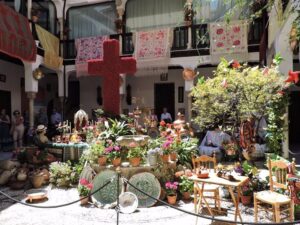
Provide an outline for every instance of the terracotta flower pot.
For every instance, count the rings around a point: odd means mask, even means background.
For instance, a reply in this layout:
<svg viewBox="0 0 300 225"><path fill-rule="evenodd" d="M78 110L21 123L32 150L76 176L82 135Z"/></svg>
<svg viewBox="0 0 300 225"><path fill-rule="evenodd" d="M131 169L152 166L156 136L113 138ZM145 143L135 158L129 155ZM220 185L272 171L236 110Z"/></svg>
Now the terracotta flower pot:
<svg viewBox="0 0 300 225"><path fill-rule="evenodd" d="M167 155L161 155L161 160L162 158L163 163L168 163L169 161L170 155L169 154Z"/></svg>
<svg viewBox="0 0 300 225"><path fill-rule="evenodd" d="M112 163L114 167L120 166L121 164L121 158L117 158L113 160L112 159Z"/></svg>
<svg viewBox="0 0 300 225"><path fill-rule="evenodd" d="M190 200L191 197L190 192L183 192L182 194L183 200Z"/></svg>
<svg viewBox="0 0 300 225"><path fill-rule="evenodd" d="M130 164L134 167L136 167L140 165L141 158L139 157L135 157L133 158L129 158Z"/></svg>
<svg viewBox="0 0 300 225"><path fill-rule="evenodd" d="M98 159L98 164L101 166L105 166L107 161L107 157L105 156L100 156Z"/></svg>
<svg viewBox="0 0 300 225"><path fill-rule="evenodd" d="M172 152L170 155L170 160L172 161L176 161L177 157L177 153L176 152Z"/></svg>
<svg viewBox="0 0 300 225"><path fill-rule="evenodd" d="M30 178L32 184L34 188L40 188L42 185L44 181L44 174L42 173L34 175Z"/></svg>
<svg viewBox="0 0 300 225"><path fill-rule="evenodd" d="M250 205L252 201L250 200L252 200L252 196L251 195L249 196L241 196L241 201L243 205Z"/></svg>
<svg viewBox="0 0 300 225"><path fill-rule="evenodd" d="M178 195L167 195L167 199L169 204L174 205L176 204L177 196Z"/></svg>
<svg viewBox="0 0 300 225"><path fill-rule="evenodd" d="M84 198L86 196L80 196L81 201L80 199L81 205L87 205L89 200L89 198L88 197ZM83 198L85 199L82 199Z"/></svg>

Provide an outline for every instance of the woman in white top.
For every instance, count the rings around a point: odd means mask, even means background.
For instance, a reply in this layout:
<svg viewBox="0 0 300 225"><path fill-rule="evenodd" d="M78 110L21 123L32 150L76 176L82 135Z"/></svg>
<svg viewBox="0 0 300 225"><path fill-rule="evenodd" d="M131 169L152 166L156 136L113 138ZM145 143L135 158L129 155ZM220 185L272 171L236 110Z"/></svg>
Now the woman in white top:
<svg viewBox="0 0 300 225"><path fill-rule="evenodd" d="M16 110L13 113L14 117L12 119L12 123L11 132L13 136L14 144L14 146L15 150L16 150L21 147L22 147L23 142L24 128L24 120L20 113L20 111Z"/></svg>

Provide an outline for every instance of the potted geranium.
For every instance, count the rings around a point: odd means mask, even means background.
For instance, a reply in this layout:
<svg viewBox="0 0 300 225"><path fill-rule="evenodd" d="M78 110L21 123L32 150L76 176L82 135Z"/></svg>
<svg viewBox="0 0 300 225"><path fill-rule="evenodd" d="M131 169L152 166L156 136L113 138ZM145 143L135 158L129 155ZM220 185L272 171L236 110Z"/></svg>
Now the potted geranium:
<svg viewBox="0 0 300 225"><path fill-rule="evenodd" d="M128 156L130 164L135 167L140 165L140 162L142 158L143 158L145 154L145 150L144 147L141 147L134 143L130 143L129 146Z"/></svg>
<svg viewBox="0 0 300 225"><path fill-rule="evenodd" d="M244 185L242 188L242 192L241 201L243 205L250 205L251 203L252 198L253 194L253 190L250 184L246 184L248 185Z"/></svg>
<svg viewBox="0 0 300 225"><path fill-rule="evenodd" d="M121 163L121 150L120 146L119 146L115 144L111 143L108 147L105 148L105 151L109 160L110 160L115 167L119 166Z"/></svg>
<svg viewBox="0 0 300 225"><path fill-rule="evenodd" d="M168 163L169 161L171 151L171 147L173 142L173 138L172 137L168 137L167 140L164 141L161 148L162 150L161 154L162 152L161 158L164 163Z"/></svg>
<svg viewBox="0 0 300 225"><path fill-rule="evenodd" d="M180 178L179 189L180 193L181 193L184 200L189 200L191 196L190 195L193 190L194 186L194 182L188 179L187 176L181 176Z"/></svg>
<svg viewBox="0 0 300 225"><path fill-rule="evenodd" d="M81 202L81 205L86 205L88 203L89 197L88 197L90 193L93 188L93 184L89 183L86 179L82 178L81 180L80 178L79 184L77 190L78 190Z"/></svg>
<svg viewBox="0 0 300 225"><path fill-rule="evenodd" d="M176 204L177 195L178 183L179 182L173 182L167 181L169 182L166 182L165 186L167 194L167 199L169 204L174 205Z"/></svg>

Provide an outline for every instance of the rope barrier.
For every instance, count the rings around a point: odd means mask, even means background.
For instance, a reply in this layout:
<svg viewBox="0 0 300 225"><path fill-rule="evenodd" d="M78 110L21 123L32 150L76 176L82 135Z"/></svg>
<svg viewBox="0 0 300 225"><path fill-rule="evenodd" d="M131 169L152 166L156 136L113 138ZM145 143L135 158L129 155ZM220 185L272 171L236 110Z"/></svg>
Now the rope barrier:
<svg viewBox="0 0 300 225"><path fill-rule="evenodd" d="M12 197L9 195L1 191L0 192L1 195L3 195L9 199L17 203L19 203L23 205L35 208L58 208L68 206L76 203L82 200L90 197L105 187L113 181L116 177L114 175L114 177L99 188L93 192L91 193L87 196L71 202L59 205L49 206L41 206L28 204L21 201Z"/></svg>
<svg viewBox="0 0 300 225"><path fill-rule="evenodd" d="M291 222L275 223L261 223L250 222L234 221L221 219L214 216L207 216L198 214L181 209L175 206L171 205L166 202L156 198L143 191L136 187L132 184L125 178L123 178L123 180L124 182L143 194L169 207L182 212L193 216L198 217L209 220L221 222L226 223L234 224L251 225L279 225L277 224L285 225L300 224L300 220L295 221Z"/></svg>

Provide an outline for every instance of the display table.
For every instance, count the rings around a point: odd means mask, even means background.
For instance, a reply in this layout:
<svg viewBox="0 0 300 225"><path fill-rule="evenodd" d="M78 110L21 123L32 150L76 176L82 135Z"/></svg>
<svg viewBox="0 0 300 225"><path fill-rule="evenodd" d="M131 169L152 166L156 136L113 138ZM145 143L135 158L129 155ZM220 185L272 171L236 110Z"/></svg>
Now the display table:
<svg viewBox="0 0 300 225"><path fill-rule="evenodd" d="M90 146L86 143L82 143L84 142L80 143L52 143L52 146L50 147L57 149L61 149L63 150L62 155L62 161L73 160L79 160L84 150L88 149L89 147Z"/></svg>
<svg viewBox="0 0 300 225"><path fill-rule="evenodd" d="M242 223L242 219L239 208L239 201L241 194L241 187L249 181L249 178L245 176L235 176L233 177L237 180L235 181L230 181L226 179L219 177L214 173L210 173L208 178L198 178L195 174L191 177L188 178L194 182L199 191L199 198L196 210L196 213L199 213L201 207L202 201L203 200L211 216L213 216L212 210L209 205L204 196L203 195L203 190L205 190L205 184L210 184L222 186L228 189L232 199L235 206L235 221L237 221L237 217L240 217L239 218ZM233 192L233 188L237 188L237 196L236 198Z"/></svg>

